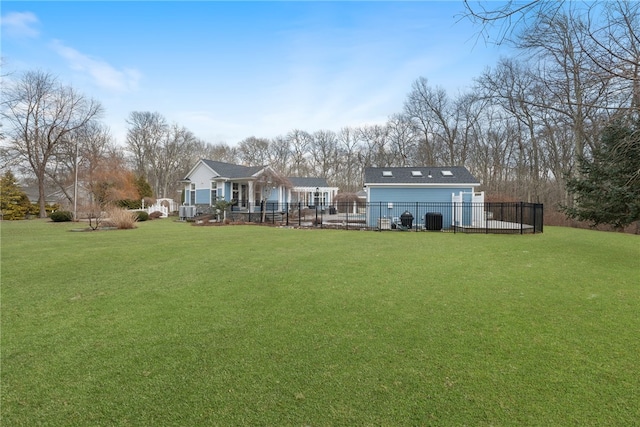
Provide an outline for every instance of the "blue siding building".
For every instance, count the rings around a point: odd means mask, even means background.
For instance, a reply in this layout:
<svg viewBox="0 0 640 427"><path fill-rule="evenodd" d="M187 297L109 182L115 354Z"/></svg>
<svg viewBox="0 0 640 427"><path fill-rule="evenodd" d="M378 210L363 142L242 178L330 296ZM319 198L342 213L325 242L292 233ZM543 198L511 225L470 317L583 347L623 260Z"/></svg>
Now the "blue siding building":
<svg viewBox="0 0 640 427"><path fill-rule="evenodd" d="M203 205L208 206L213 206L217 200L235 201L234 211L259 211L263 200L269 209L282 210L292 203L300 203L326 206L331 205L338 188L328 186L326 179L311 177L299 177L287 178L278 173L269 166L245 166L216 161L200 159L181 182L184 183L184 205L189 206Z"/></svg>
<svg viewBox="0 0 640 427"><path fill-rule="evenodd" d="M471 225L481 220L484 214L483 203L485 194L475 192L480 183L465 167L457 167L415 167L393 168L370 167L365 169L364 185L367 196L367 204L366 221L368 226L383 228L380 224L391 224L397 222L400 215L398 208L411 215L419 226L424 223L426 214L441 214L443 229L458 225Z"/></svg>

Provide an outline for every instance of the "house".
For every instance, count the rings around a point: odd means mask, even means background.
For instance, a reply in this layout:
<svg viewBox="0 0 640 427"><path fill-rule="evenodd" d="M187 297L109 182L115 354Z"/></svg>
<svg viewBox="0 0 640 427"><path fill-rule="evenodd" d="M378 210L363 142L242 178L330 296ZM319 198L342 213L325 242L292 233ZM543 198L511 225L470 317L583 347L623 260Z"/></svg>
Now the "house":
<svg viewBox="0 0 640 427"><path fill-rule="evenodd" d="M269 166L245 166L209 160L200 159L181 182L185 184L184 189L185 193L184 204L188 206L206 205L211 206L218 200L235 201L234 210L255 212L260 210L263 200L268 206L268 210L274 210L283 211L291 204L301 203L306 206L325 205L331 204L338 189L334 187L329 187L325 179L321 178L301 177L288 178L283 176Z"/></svg>
<svg viewBox="0 0 640 427"><path fill-rule="evenodd" d="M364 178L364 189L366 193L367 206L366 221L368 226L385 228L399 222L401 215L410 215L416 222L416 226L426 226L427 215L440 217L443 228L460 225L470 225L481 222L484 212L484 192L475 192L480 183L464 166L453 167L370 167L365 169Z"/></svg>

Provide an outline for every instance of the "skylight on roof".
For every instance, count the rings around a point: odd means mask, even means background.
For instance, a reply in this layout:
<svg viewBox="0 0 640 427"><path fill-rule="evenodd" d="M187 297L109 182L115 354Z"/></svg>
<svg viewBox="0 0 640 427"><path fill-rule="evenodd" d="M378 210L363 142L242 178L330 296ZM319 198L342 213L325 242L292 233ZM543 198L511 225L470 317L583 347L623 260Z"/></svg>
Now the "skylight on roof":
<svg viewBox="0 0 640 427"><path fill-rule="evenodd" d="M446 177L450 177L454 175L453 174L450 170L442 170L441 172L442 176Z"/></svg>
<svg viewBox="0 0 640 427"><path fill-rule="evenodd" d="M385 171L382 171L382 176L385 177L391 177L393 176L392 171L387 170L383 170Z"/></svg>
<svg viewBox="0 0 640 427"><path fill-rule="evenodd" d="M421 171L416 170L412 170L411 173L412 176L415 177L422 177L423 175Z"/></svg>

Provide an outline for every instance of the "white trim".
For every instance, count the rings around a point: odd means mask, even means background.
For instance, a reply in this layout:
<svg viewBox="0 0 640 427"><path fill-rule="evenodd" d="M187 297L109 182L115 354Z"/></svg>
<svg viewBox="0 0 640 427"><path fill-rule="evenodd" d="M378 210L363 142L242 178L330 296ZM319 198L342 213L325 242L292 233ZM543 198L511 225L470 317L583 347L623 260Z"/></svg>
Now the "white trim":
<svg viewBox="0 0 640 427"><path fill-rule="evenodd" d="M185 176L185 180L182 181L191 180L187 177L190 177L197 168L198 167L200 163L204 164L207 168L217 175L219 176L219 174L205 163L203 159L200 159L194 166Z"/></svg>

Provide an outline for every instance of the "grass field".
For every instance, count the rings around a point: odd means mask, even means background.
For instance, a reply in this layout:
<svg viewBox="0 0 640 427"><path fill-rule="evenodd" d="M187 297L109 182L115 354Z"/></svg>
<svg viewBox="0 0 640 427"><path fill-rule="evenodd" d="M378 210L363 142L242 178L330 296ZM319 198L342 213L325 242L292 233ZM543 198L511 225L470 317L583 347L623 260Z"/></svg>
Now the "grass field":
<svg viewBox="0 0 640 427"><path fill-rule="evenodd" d="M1 424L5 426L394 426L447 425L631 426L640 421L640 237L631 235L549 227L542 234L521 236L279 229L255 226L199 227L164 219L141 223L137 229L86 233L68 232L78 225L34 220L1 223Z"/></svg>

